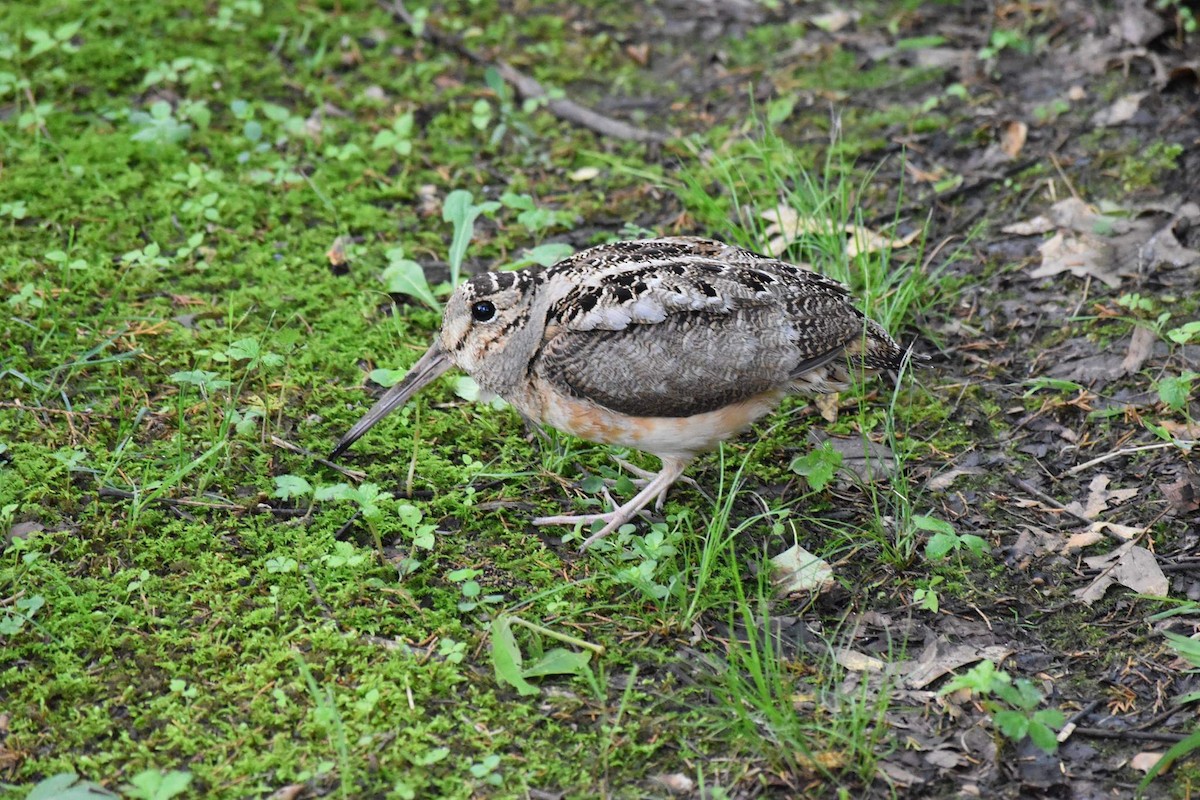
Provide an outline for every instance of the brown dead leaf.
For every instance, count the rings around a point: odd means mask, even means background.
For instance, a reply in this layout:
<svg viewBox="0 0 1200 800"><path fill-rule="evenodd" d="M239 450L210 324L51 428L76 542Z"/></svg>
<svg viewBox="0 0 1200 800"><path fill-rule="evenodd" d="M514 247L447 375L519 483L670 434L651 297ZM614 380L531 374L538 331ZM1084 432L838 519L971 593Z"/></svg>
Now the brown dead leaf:
<svg viewBox="0 0 1200 800"><path fill-rule="evenodd" d="M1148 96L1150 92L1137 92L1120 97L1110 106L1097 112L1092 119L1092 124L1098 127L1107 127L1121 125L1131 120L1138 110L1143 99Z"/></svg>
<svg viewBox="0 0 1200 800"><path fill-rule="evenodd" d="M834 584L833 570L829 563L811 553L797 544L770 559L772 567L772 582L778 595L783 596L799 593L821 593L829 590Z"/></svg>
<svg viewBox="0 0 1200 800"><path fill-rule="evenodd" d="M940 168L933 170L925 170L919 167L911 161L904 163L905 170L915 183L935 183L941 180L945 174L944 170Z"/></svg>
<svg viewBox="0 0 1200 800"><path fill-rule="evenodd" d="M1122 281L1112 269L1111 256L1104 242L1096 237L1090 235L1066 233L1060 231L1038 247L1043 259L1041 265L1030 271L1030 277L1037 278L1053 277L1067 271L1078 277L1090 276L1102 282L1110 288L1117 288Z"/></svg>
<svg viewBox="0 0 1200 800"><path fill-rule="evenodd" d="M695 788L695 781L690 777L682 773L672 773L668 774L660 774L653 777L652 780L660 785L673 795L684 795L691 794Z"/></svg>
<svg viewBox="0 0 1200 800"><path fill-rule="evenodd" d="M650 57L650 47L648 43L642 43L640 44L630 44L625 47L626 55L640 67L647 67Z"/></svg>
<svg viewBox="0 0 1200 800"><path fill-rule="evenodd" d="M944 491L949 488L957 478L967 475L978 475L986 472L982 468L976 467L968 467L966 468L957 468L941 473L930 478L925 485L925 489L933 491Z"/></svg>
<svg viewBox="0 0 1200 800"><path fill-rule="evenodd" d="M1120 367L1128 374L1132 374L1140 370L1152 353L1157 338L1153 330L1146 327L1134 327L1127 353Z"/></svg>
<svg viewBox="0 0 1200 800"><path fill-rule="evenodd" d="M347 262L346 246L351 242L350 237L344 236L337 236L331 245L326 254L331 266L336 267L344 266Z"/></svg>
<svg viewBox="0 0 1200 800"><path fill-rule="evenodd" d="M1000 138L1000 146L1005 154L1014 159L1018 156L1025 144L1029 127L1023 122L1014 120L1006 123L1002 130Z"/></svg>
<svg viewBox="0 0 1200 800"><path fill-rule="evenodd" d="M1130 759L1129 766L1133 769L1146 774L1151 769L1162 759L1165 754L1151 751L1144 751L1137 754Z"/></svg>
<svg viewBox="0 0 1200 800"><path fill-rule="evenodd" d="M916 659L897 664L896 669L899 674L905 675L905 687L913 689L920 689L961 667L986 659L999 664L1009 657L1013 651L1009 648L998 645L975 647L968 645L949 646L945 638L930 642Z"/></svg>
<svg viewBox="0 0 1200 800"><path fill-rule="evenodd" d="M1200 479L1195 476L1184 476L1170 484L1161 485L1160 489L1164 498L1170 505L1172 510L1177 514L1186 514L1200 509Z"/></svg>
<svg viewBox="0 0 1200 800"><path fill-rule="evenodd" d="M1010 224L1002 228L1002 232L1023 236L1029 236L1047 233L1055 228L1054 223L1047 217L1043 215L1037 215L1031 219Z"/></svg>
<svg viewBox="0 0 1200 800"><path fill-rule="evenodd" d="M954 749L947 747L940 747L926 753L924 757L927 762L943 769L954 769L966 762L965 755Z"/></svg>
<svg viewBox="0 0 1200 800"><path fill-rule="evenodd" d="M1100 531L1089 528L1088 530L1070 535L1060 551L1064 554L1068 554L1076 550L1080 550L1084 548L1100 542L1104 540L1104 536Z"/></svg>
<svg viewBox="0 0 1200 800"><path fill-rule="evenodd" d="M897 764L889 762L880 762L877 767L878 771L888 783L904 788L925 783L925 778Z"/></svg>
<svg viewBox="0 0 1200 800"><path fill-rule="evenodd" d="M294 800L302 794L306 788L306 784L289 784L278 789L270 795L268 800Z"/></svg>
<svg viewBox="0 0 1200 800"><path fill-rule="evenodd" d="M855 672L883 672L887 666L887 662L860 652L846 648L836 648L833 654L836 662L846 669Z"/></svg>
<svg viewBox="0 0 1200 800"><path fill-rule="evenodd" d="M1096 519L1100 513L1107 509L1112 505L1117 505L1137 495L1140 489L1120 489L1109 491L1107 487L1112 479L1106 475L1096 475L1089 486L1089 494L1085 505L1077 501L1072 501L1065 506L1067 511L1089 519Z"/></svg>
<svg viewBox="0 0 1200 800"><path fill-rule="evenodd" d="M915 230L904 236L897 238L856 225L846 224L839 229L823 218L801 216L795 209L787 206L781 206L761 212L761 217L771 222L763 234L769 238L766 247L767 254L776 257L781 256L791 244L805 234L828 234L840 232L846 234L846 254L852 258L862 253L871 253L886 249L894 249L910 245L920 234L920 230Z"/></svg>
<svg viewBox="0 0 1200 800"><path fill-rule="evenodd" d="M872 231L864 227L853 225L846 225L846 231L852 234L847 249L847 254L851 259L862 253L874 253L882 250L895 249L908 246L918 238L922 231L915 229L905 236L896 238Z"/></svg>
<svg viewBox="0 0 1200 800"><path fill-rule="evenodd" d="M1101 570L1099 575L1087 586L1072 593L1088 606L1102 598L1109 587L1116 583L1142 594L1162 597L1168 595L1169 583L1157 562L1153 553L1131 541L1104 555L1083 559L1091 567Z"/></svg>
<svg viewBox="0 0 1200 800"><path fill-rule="evenodd" d="M840 399L837 392L828 394L818 395L811 400L818 410L822 419L829 423L836 423L838 416Z"/></svg>
<svg viewBox="0 0 1200 800"><path fill-rule="evenodd" d="M860 11L852 11L840 8L829 12L812 16L810 20L813 25L829 33L838 32L853 22L857 21L861 15Z"/></svg>
<svg viewBox="0 0 1200 800"><path fill-rule="evenodd" d="M1117 20L1112 27L1112 32L1125 41L1136 46L1144 46L1165 32L1169 26L1166 20L1143 3L1133 2L1121 3L1121 11Z"/></svg>
<svg viewBox="0 0 1200 800"><path fill-rule="evenodd" d="M441 214L441 201L437 186L432 184L422 184L417 189L417 211L419 216L426 218Z"/></svg>

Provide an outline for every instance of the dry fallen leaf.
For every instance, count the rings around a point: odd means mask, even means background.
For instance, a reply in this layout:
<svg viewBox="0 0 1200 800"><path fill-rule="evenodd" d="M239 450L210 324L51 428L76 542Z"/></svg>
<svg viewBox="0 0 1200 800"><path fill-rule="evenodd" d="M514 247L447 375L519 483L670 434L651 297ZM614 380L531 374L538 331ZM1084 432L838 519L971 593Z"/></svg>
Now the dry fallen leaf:
<svg viewBox="0 0 1200 800"><path fill-rule="evenodd" d="M1200 509L1200 478L1184 476L1172 483L1159 486L1162 494L1176 514L1189 513Z"/></svg>
<svg viewBox="0 0 1200 800"><path fill-rule="evenodd" d="M883 672L888 664L882 660L848 648L837 648L833 654L836 662L848 670L858 672Z"/></svg>
<svg viewBox="0 0 1200 800"><path fill-rule="evenodd" d="M772 579L777 593L782 596L803 592L824 592L831 588L834 582L832 568L828 563L798 545L793 546L770 559L773 569Z"/></svg>
<svg viewBox="0 0 1200 800"><path fill-rule="evenodd" d="M1054 223L1047 217L1043 215L1038 215L1030 219L1010 224L1002 228L1002 232L1023 236L1028 236L1047 233L1055 227Z"/></svg>
<svg viewBox="0 0 1200 800"><path fill-rule="evenodd" d="M1042 264L1029 272L1031 277L1040 279L1068 272L1078 277L1090 276L1102 282L1110 288L1117 288L1121 283L1120 279L1112 269L1111 254L1103 241L1092 235L1065 233L1060 231L1038 247L1042 257Z"/></svg>
<svg viewBox="0 0 1200 800"><path fill-rule="evenodd" d="M669 774L661 774L653 777L653 780L659 784L669 792L675 795L683 795L690 794L694 791L695 785L695 781L688 776L681 773L673 773Z"/></svg>
<svg viewBox="0 0 1200 800"><path fill-rule="evenodd" d="M1089 585L1072 593L1088 606L1100 599L1111 585L1118 583L1138 593L1159 597L1166 596L1169 590L1169 583L1158 564L1153 553L1131 541L1106 554L1083 559L1089 566L1101 570L1096 579Z"/></svg>
<svg viewBox="0 0 1200 800"><path fill-rule="evenodd" d="M349 237L345 236L337 236L327 251L326 255L331 265L335 267L343 266L347 262L346 245L351 241Z"/></svg>
<svg viewBox="0 0 1200 800"><path fill-rule="evenodd" d="M846 254L852 258L862 253L871 253L886 249L893 249L907 246L917 239L921 231L915 230L904 236L896 238L857 225L847 224L839 229L824 218L802 216L792 207L780 206L761 213L761 217L771 222L764 232L765 237L769 237L766 247L767 254L776 257L781 256L791 244L805 234L832 234L840 232L847 235Z"/></svg>
<svg viewBox="0 0 1200 800"><path fill-rule="evenodd" d="M991 645L983 647L975 647L968 645L949 646L946 640L942 638L927 645L916 659L899 663L895 666L898 673L905 675L904 685L908 688L920 689L948 674L954 670L985 659L1000 664L1012 654L1012 649L998 645Z"/></svg>
<svg viewBox="0 0 1200 800"><path fill-rule="evenodd" d="M1014 159L1019 155L1026 142L1028 127L1025 123L1018 120L1013 120L1005 124L1002 130L1000 138L1000 146L1005 154Z"/></svg>
<svg viewBox="0 0 1200 800"><path fill-rule="evenodd" d="M1132 769L1145 773L1149 772L1163 757L1164 753L1148 751L1144 751L1137 754L1130 760L1129 765Z"/></svg>
<svg viewBox="0 0 1200 800"><path fill-rule="evenodd" d="M650 59L650 45L644 42L640 44L632 44L626 45L625 49L626 55L640 67L646 67Z"/></svg>
<svg viewBox="0 0 1200 800"><path fill-rule="evenodd" d="M930 478L925 485L925 489L933 491L943 491L949 488L957 478L967 475L977 475L982 474L986 471L979 467L968 467L966 468L957 468L941 473Z"/></svg>
<svg viewBox="0 0 1200 800"><path fill-rule="evenodd" d="M809 18L813 25L829 33L834 33L842 29L851 23L857 21L861 15L861 11L850 11L843 9L836 9L827 13L815 15Z"/></svg>
<svg viewBox="0 0 1200 800"><path fill-rule="evenodd" d="M1112 506L1117 505L1136 496L1140 489L1118 489L1110 491L1106 488L1112 479L1107 475L1097 475L1091 482L1089 486L1089 493L1085 506L1077 501L1072 501L1065 506L1067 511L1090 519L1096 519L1100 513Z"/></svg>
<svg viewBox="0 0 1200 800"><path fill-rule="evenodd" d="M567 175L569 179L576 182L582 182L592 180L600 175L600 171L597 167L591 166L587 166L576 169Z"/></svg>
<svg viewBox="0 0 1200 800"><path fill-rule="evenodd" d="M1150 93L1146 92L1139 92L1126 95L1118 99L1110 106L1097 112L1092 119L1092 124L1098 127L1117 126L1129 121L1136 113L1140 106L1141 102Z"/></svg>
<svg viewBox="0 0 1200 800"><path fill-rule="evenodd" d="M836 422L838 417L840 399L837 392L833 393L818 395L812 401L818 410L822 419L831 424Z"/></svg>
<svg viewBox="0 0 1200 800"><path fill-rule="evenodd" d="M1064 554L1068 554L1076 550L1080 550L1084 548L1100 542L1104 540L1103 533L1090 527L1089 529L1069 536L1061 551Z"/></svg>
<svg viewBox="0 0 1200 800"><path fill-rule="evenodd" d="M1155 332L1148 327L1134 327L1127 353L1120 367L1128 374L1132 374L1141 369L1152 353L1157 339Z"/></svg>

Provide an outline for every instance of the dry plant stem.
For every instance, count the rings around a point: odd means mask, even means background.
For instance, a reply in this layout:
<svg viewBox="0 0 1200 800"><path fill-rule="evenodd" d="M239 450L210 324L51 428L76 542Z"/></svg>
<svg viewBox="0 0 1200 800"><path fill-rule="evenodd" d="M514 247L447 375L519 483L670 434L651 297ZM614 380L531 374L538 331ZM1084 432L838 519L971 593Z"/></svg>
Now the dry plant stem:
<svg viewBox="0 0 1200 800"><path fill-rule="evenodd" d="M536 80L501 60L491 61L464 45L459 38L436 29L426 21L421 27L421 37L440 47L450 50L478 65L495 68L504 80L512 86L522 98L533 99L547 98L546 107L559 118L609 137L647 143L662 143L669 138L662 134L607 117L595 111L564 98L548 98L545 88ZM410 26L414 26L414 19L400 0L380 3L393 17Z"/></svg>
<svg viewBox="0 0 1200 800"><path fill-rule="evenodd" d="M514 616L509 618L513 624L518 624L537 633L571 645L590 650L598 655L602 655L606 652L604 646L596 644L565 634L556 631Z"/></svg>
<svg viewBox="0 0 1200 800"><path fill-rule="evenodd" d="M1188 446L1196 444L1196 440L1182 440L1178 442L1161 442L1149 445L1124 448L1117 450L1075 466L1063 473L1062 477L1071 476L1091 467L1116 458L1135 454L1141 452L1183 445Z"/></svg>

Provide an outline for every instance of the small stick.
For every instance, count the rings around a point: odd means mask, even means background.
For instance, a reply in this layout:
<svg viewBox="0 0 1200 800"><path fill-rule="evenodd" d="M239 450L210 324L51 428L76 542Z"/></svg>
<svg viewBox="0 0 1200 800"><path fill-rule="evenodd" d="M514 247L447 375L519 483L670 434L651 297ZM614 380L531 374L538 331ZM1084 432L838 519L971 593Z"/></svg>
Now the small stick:
<svg viewBox="0 0 1200 800"><path fill-rule="evenodd" d="M479 66L492 67L525 99L546 99L546 107L561 119L610 137L646 143L661 143L669 138L661 134L610 118L565 98L550 98L544 87L535 79L521 72L504 61L491 62L467 46L456 36L437 30L426 21L420 28L420 37L436 45L450 50ZM397 19L415 29L414 19L400 0L380 4Z"/></svg>
<svg viewBox="0 0 1200 800"><path fill-rule="evenodd" d="M1067 508L1051 496L1039 490L1024 479L1009 475L1008 482L1015 487L1035 497L1055 509L1071 516L1082 523L1090 526L1097 521L1084 516Z"/></svg>
<svg viewBox="0 0 1200 800"><path fill-rule="evenodd" d="M1196 444L1198 440L1179 440L1170 442L1163 442L1147 445L1124 448L1117 450L1075 466L1063 473L1061 477L1070 476L1096 465L1117 458L1142 452L1170 447L1188 448Z"/></svg>
<svg viewBox="0 0 1200 800"><path fill-rule="evenodd" d="M1186 734L1160 733L1141 731L1120 731L1088 727L1075 727L1073 734L1079 736L1086 736L1094 738L1140 741L1152 741L1177 743L1190 737Z"/></svg>
<svg viewBox="0 0 1200 800"><path fill-rule="evenodd" d="M565 643L590 650L598 655L603 655L605 651L604 646L596 644L565 634L554 631L550 629L515 616L509 616L510 622L521 625L535 632Z"/></svg>

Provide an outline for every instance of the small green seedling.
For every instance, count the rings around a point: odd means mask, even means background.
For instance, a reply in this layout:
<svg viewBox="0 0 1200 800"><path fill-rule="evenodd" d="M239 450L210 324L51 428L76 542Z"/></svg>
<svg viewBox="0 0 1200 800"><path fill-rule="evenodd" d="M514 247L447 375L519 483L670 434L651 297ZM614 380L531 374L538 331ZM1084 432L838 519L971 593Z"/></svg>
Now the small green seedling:
<svg viewBox="0 0 1200 800"><path fill-rule="evenodd" d="M806 478L810 488L814 491L822 491L832 480L843 461L843 454L839 451L835 450L829 441L824 441L820 447L794 459L790 466L791 471Z"/></svg>
<svg viewBox="0 0 1200 800"><path fill-rule="evenodd" d="M952 552L957 553L965 549L977 558L983 557L987 543L983 538L973 534L958 534L950 523L929 516L914 515L912 519L913 528L931 533L926 544L926 557L932 561L943 559Z"/></svg>
<svg viewBox="0 0 1200 800"><path fill-rule="evenodd" d="M1013 681L1009 674L998 669L992 661L985 659L966 673L953 679L939 692L941 696L964 689L977 696L983 707L991 715L997 731L1016 744L1027 737L1044 752L1052 753L1057 750L1058 743L1055 731L1063 727L1066 718L1059 709L1037 709L1045 698L1030 680L1022 678Z"/></svg>

